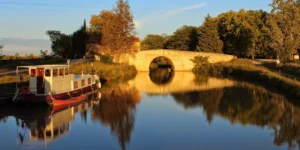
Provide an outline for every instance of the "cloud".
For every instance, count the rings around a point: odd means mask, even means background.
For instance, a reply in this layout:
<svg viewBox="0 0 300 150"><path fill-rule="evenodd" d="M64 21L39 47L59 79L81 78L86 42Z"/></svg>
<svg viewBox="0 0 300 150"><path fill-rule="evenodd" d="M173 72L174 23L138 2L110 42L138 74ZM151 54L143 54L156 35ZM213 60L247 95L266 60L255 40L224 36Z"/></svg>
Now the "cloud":
<svg viewBox="0 0 300 150"><path fill-rule="evenodd" d="M142 24L142 22L137 20L135 20L134 23L136 28L140 28Z"/></svg>
<svg viewBox="0 0 300 150"><path fill-rule="evenodd" d="M162 12L158 14L153 14L147 17L140 20L136 20L134 21L136 28L141 28L143 24L145 24L147 22L152 22L150 21L166 18L172 17L181 13L192 10L201 8L207 5L205 4L207 3L201 3L199 4L198 4L190 6L179 8L163 12Z"/></svg>

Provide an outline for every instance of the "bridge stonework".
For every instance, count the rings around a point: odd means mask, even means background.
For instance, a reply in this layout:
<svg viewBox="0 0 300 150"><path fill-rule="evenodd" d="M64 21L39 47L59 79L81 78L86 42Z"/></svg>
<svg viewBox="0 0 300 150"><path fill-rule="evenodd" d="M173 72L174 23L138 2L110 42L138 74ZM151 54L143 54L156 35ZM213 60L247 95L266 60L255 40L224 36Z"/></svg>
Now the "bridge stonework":
<svg viewBox="0 0 300 150"><path fill-rule="evenodd" d="M209 63L226 62L230 61L235 57L231 55L229 55L216 53L198 52L183 51L177 50L170 50L160 49L158 50L151 50L141 51L135 54L122 54L119 58L119 63L125 63L130 65L134 65L138 71L149 71L149 67L151 62L156 58L161 56L169 58L172 62L174 66L174 70L177 71L190 71L194 68L194 64L192 60L197 56L209 57L208 59Z"/></svg>

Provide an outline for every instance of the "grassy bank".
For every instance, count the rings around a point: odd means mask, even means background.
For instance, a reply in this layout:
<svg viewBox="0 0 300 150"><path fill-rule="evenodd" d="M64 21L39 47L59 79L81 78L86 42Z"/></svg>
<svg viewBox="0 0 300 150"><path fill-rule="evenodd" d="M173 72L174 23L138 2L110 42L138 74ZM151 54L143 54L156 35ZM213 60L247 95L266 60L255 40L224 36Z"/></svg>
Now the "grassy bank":
<svg viewBox="0 0 300 150"><path fill-rule="evenodd" d="M278 64L271 62L266 62L262 64L264 65L262 66L264 66L271 69L279 71L283 73L288 74L297 78L300 78L300 64L296 63L288 63L276 65Z"/></svg>
<svg viewBox="0 0 300 150"><path fill-rule="evenodd" d="M264 67L254 65L251 61L240 59L236 59L230 62L224 63L209 64L204 62L196 62L196 66L193 71L196 75L201 75L222 76L231 76L242 77L260 82L260 83L267 84L273 86L282 91L290 94L298 98L300 98L300 82L298 82L292 79L283 76L277 73L271 71Z"/></svg>
<svg viewBox="0 0 300 150"><path fill-rule="evenodd" d="M119 64L109 64L98 61L93 61L93 64L95 72L98 75L103 79L110 82L110 81L114 81L116 80L120 81L129 80L133 78L134 78L137 73L136 67L127 65ZM86 63L71 65L70 68L70 72L76 74L81 74L83 67L83 73L86 74L91 74L92 72L91 62L84 62Z"/></svg>

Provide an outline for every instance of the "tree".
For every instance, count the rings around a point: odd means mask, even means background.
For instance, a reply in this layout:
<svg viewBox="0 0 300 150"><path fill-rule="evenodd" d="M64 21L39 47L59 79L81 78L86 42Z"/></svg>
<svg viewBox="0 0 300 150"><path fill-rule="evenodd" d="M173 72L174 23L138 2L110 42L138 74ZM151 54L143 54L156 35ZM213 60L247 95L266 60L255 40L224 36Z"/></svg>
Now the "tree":
<svg viewBox="0 0 300 150"><path fill-rule="evenodd" d="M198 36L199 42L197 47L197 51L204 52L213 52L222 53L223 47L223 43L220 39L219 34L217 28L217 22L208 15L205 19L205 21L203 25L199 28L199 38Z"/></svg>
<svg viewBox="0 0 300 150"><path fill-rule="evenodd" d="M164 48L167 41L167 37L162 35L149 34L149 36L148 34L142 42L141 41L142 50L157 49L162 49Z"/></svg>
<svg viewBox="0 0 300 150"><path fill-rule="evenodd" d="M218 29L220 38L224 44L223 52L227 54L231 54L240 57L251 57L253 58L257 56L264 57L268 56L267 45L265 44L266 38L265 32L266 26L266 20L268 13L261 10L255 11L246 11L242 9L238 12L230 11L222 14L217 17L218 23Z"/></svg>
<svg viewBox="0 0 300 150"><path fill-rule="evenodd" d="M19 53L15 53L15 56L14 56L16 60L19 59L20 55Z"/></svg>
<svg viewBox="0 0 300 150"><path fill-rule="evenodd" d="M86 23L85 19L84 22L83 26L78 29L78 30L73 33L72 38L72 55L73 53L72 57L75 58L81 58L86 54L86 50L88 38L89 36L87 32Z"/></svg>
<svg viewBox="0 0 300 150"><path fill-rule="evenodd" d="M296 53L296 51L300 46L300 8L298 0L291 0L287 1L281 0L273 0L273 2L271 5L273 9L272 10L269 19L268 18L269 34L270 38L269 43L270 47L274 50L277 55L282 61L286 61L292 58L292 55Z"/></svg>
<svg viewBox="0 0 300 150"><path fill-rule="evenodd" d="M69 58L73 56L72 47L72 35L67 35L58 31L52 30L50 30L45 33L49 36L52 43L51 47L54 54L60 56L64 58Z"/></svg>
<svg viewBox="0 0 300 150"><path fill-rule="evenodd" d="M90 22L91 27L94 32L102 33L101 34L101 52L113 55L118 55L122 53L130 53L134 52L134 48L133 50L132 47L135 41L135 34L136 36L135 28L133 20L133 16L131 12L130 11L130 7L128 1L120 0L118 0L115 7L110 11L105 10L103 11L98 15L93 15Z"/></svg>
<svg viewBox="0 0 300 150"><path fill-rule="evenodd" d="M48 50L40 50L41 57L44 58L48 55Z"/></svg>
<svg viewBox="0 0 300 150"><path fill-rule="evenodd" d="M195 51L198 42L198 38L197 27L191 26L184 26L178 29L174 33L170 38L166 45L166 48L169 49L186 50Z"/></svg>
<svg viewBox="0 0 300 150"><path fill-rule="evenodd" d="M4 45L0 45L0 58L3 57L3 53L2 55L3 51L2 49L4 48Z"/></svg>

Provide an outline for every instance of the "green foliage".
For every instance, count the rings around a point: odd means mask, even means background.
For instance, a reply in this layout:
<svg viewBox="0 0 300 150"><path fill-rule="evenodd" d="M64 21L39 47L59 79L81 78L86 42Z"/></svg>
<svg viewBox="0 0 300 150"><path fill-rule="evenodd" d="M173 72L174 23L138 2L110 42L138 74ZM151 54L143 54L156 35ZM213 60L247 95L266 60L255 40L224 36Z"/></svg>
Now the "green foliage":
<svg viewBox="0 0 300 150"><path fill-rule="evenodd" d="M60 56L64 58L71 58L72 56L72 36L70 35L65 34L58 31L50 30L45 33L50 37L50 40L52 43L51 47L54 54L58 56Z"/></svg>
<svg viewBox="0 0 300 150"><path fill-rule="evenodd" d="M164 49L165 47L165 45L168 39L168 36L159 35L151 34L150 34L145 37L145 38L141 43L142 50L159 49Z"/></svg>
<svg viewBox="0 0 300 150"><path fill-rule="evenodd" d="M194 62L196 67L199 67L203 65L207 65L209 63L208 59L210 58L207 56L206 57L200 56L196 56L192 61Z"/></svg>
<svg viewBox="0 0 300 150"><path fill-rule="evenodd" d="M187 50L194 51L196 50L196 47L198 43L198 38L197 27L191 26L184 26L180 28L170 37L170 38L166 44L166 48L169 49Z"/></svg>
<svg viewBox="0 0 300 150"><path fill-rule="evenodd" d="M276 54L281 60L282 61L286 61L292 59L292 55L296 53L300 46L300 8L298 0L284 1L276 1L274 0L272 5L271 5L273 9L272 10L271 12L268 20L269 34L270 39L269 40L269 44L270 46Z"/></svg>
<svg viewBox="0 0 300 150"><path fill-rule="evenodd" d="M231 54L240 57L248 58L249 57L253 58L257 56L263 57L267 57L268 53L267 51L267 47L265 39L266 39L265 30L266 19L268 14L265 12L260 10L258 11L250 11L240 10L239 12L235 12L231 11L222 14L217 17L218 21L218 28L220 37L224 44L224 50L223 48L224 53Z"/></svg>
<svg viewBox="0 0 300 150"><path fill-rule="evenodd" d="M87 32L86 25L85 20L83 26L72 34L70 35L65 34L60 32L61 31L50 30L45 33L50 37L51 44L52 43L51 47L54 54L54 55L59 56L63 58L81 58L85 55L86 51L87 42L88 38L89 37Z"/></svg>
<svg viewBox="0 0 300 150"><path fill-rule="evenodd" d="M223 43L220 39L219 34L217 28L217 22L208 15L205 19L205 20L204 24L200 27L199 31L199 35L198 37L199 41L198 43L197 50L195 51L206 52L213 52L222 53L223 47Z"/></svg>

